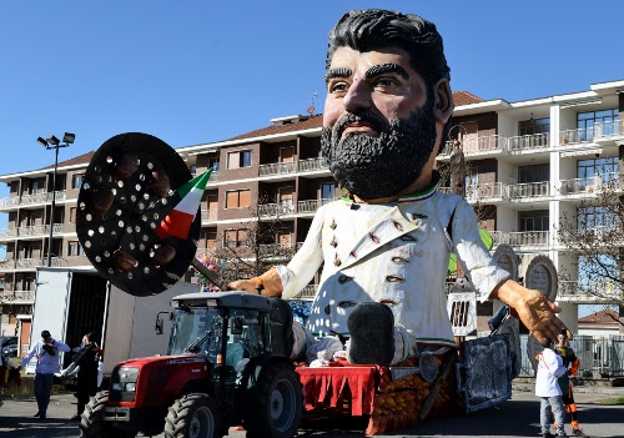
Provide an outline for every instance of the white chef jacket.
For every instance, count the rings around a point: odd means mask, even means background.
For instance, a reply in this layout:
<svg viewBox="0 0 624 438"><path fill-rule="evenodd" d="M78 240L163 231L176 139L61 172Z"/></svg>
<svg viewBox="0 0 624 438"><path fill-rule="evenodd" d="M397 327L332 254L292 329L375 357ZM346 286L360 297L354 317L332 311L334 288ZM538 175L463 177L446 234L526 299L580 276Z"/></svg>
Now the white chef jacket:
<svg viewBox="0 0 624 438"><path fill-rule="evenodd" d="M366 301L384 302L392 309L396 326L414 342L454 344L447 308L445 289L450 251L457 253L465 271L470 277L479 294L480 300L485 301L499 284L510 277L509 273L497 266L481 241L477 218L472 207L457 195L438 192L436 183L426 191L386 204L362 204L340 199L323 206L316 213L304 243L287 266L277 266L283 287L282 298L291 298L307 285L323 263L323 270L306 329L314 335L348 334L347 319L355 304Z"/></svg>
<svg viewBox="0 0 624 438"><path fill-rule="evenodd" d="M556 380L568 370L563 365L562 359L556 352L549 348L545 348L539 356L536 379L535 382L535 394L539 397L552 397L561 396L562 392Z"/></svg>

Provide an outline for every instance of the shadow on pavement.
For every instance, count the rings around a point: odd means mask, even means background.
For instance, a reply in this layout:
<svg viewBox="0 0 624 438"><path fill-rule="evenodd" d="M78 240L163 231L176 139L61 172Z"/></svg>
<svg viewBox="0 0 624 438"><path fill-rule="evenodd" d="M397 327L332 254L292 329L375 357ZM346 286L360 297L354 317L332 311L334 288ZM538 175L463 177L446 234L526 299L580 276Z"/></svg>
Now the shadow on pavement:
<svg viewBox="0 0 624 438"><path fill-rule="evenodd" d="M78 435L78 422L71 422L66 419L50 418L43 420L20 417L0 417L0 428L13 429L6 432L0 431L0 437L23 438L30 438L44 435L51 438L56 437L65 437Z"/></svg>

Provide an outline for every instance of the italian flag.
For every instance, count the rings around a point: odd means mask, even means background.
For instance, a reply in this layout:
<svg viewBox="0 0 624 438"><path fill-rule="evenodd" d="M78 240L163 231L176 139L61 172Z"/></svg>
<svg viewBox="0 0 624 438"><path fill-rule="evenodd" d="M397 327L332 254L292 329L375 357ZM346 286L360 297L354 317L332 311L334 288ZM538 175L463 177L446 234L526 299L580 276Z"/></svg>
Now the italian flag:
<svg viewBox="0 0 624 438"><path fill-rule="evenodd" d="M177 189L174 198L179 200L173 209L166 215L155 232L161 239L168 237L175 237L181 239L188 239L191 226L200 208L200 203L212 170L207 170L202 174L192 179Z"/></svg>

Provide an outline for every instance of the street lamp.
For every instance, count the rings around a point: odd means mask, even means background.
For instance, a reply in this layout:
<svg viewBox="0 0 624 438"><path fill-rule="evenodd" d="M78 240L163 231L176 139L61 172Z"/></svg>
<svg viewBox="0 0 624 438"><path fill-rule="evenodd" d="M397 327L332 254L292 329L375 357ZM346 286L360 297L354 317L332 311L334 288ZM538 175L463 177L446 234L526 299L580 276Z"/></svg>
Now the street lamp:
<svg viewBox="0 0 624 438"><path fill-rule="evenodd" d="M53 234L54 216L56 192L56 179L58 163L58 158L59 148L67 147L74 143L75 139L75 133L65 132L62 143L56 136L52 135L46 139L40 137L36 138L38 143L47 150L55 149L55 161L53 174L52 189L53 194L50 215L50 232L48 246L48 266L50 267L52 263L52 248Z"/></svg>

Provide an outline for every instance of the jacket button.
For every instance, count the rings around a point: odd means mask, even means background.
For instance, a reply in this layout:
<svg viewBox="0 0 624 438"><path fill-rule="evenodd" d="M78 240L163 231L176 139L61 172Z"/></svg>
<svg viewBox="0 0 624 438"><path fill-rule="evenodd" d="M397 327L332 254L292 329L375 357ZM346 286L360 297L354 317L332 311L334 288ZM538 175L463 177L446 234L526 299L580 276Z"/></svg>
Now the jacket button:
<svg viewBox="0 0 624 438"><path fill-rule="evenodd" d="M332 219L332 223L330 224L330 228L333 230L337 228L337 225L334 219Z"/></svg>
<svg viewBox="0 0 624 438"><path fill-rule="evenodd" d="M393 275L390 275L386 276L386 281L392 283L405 282L405 279L399 276Z"/></svg>
<svg viewBox="0 0 624 438"><path fill-rule="evenodd" d="M335 248L338 244L336 239L334 235L330 243L330 245Z"/></svg>
<svg viewBox="0 0 624 438"><path fill-rule="evenodd" d="M369 237L374 243L379 244L380 242L380 241L379 237L372 233L369 233Z"/></svg>
<svg viewBox="0 0 624 438"><path fill-rule="evenodd" d="M404 227L403 226L401 223L397 221L393 221L393 224L398 231L403 231Z"/></svg>
<svg viewBox="0 0 624 438"><path fill-rule="evenodd" d="M336 255L334 261L334 265L336 266L340 266L342 263L337 254Z"/></svg>
<svg viewBox="0 0 624 438"><path fill-rule="evenodd" d="M395 256L391 259L394 263L399 264L405 264L409 263L409 260L406 258L398 256Z"/></svg>

